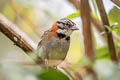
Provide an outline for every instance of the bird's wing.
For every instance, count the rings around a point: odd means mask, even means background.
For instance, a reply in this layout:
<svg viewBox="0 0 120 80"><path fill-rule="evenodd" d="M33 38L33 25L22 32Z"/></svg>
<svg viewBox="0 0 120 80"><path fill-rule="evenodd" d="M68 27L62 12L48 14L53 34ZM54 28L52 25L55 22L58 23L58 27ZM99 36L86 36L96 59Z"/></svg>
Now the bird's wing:
<svg viewBox="0 0 120 80"><path fill-rule="evenodd" d="M41 45L42 41L43 41L47 38L48 34L49 31L50 33L50 30L46 30L48 31L45 31L41 37L37 47L37 49L41 47Z"/></svg>
<svg viewBox="0 0 120 80"><path fill-rule="evenodd" d="M38 42L37 50L38 56L39 56L43 59L47 57L46 55L46 51L45 53L43 49L44 45L45 44L46 44L45 40L46 42L48 38L48 32L49 34L50 30L46 30L48 31L45 31L41 37L41 39L39 43Z"/></svg>

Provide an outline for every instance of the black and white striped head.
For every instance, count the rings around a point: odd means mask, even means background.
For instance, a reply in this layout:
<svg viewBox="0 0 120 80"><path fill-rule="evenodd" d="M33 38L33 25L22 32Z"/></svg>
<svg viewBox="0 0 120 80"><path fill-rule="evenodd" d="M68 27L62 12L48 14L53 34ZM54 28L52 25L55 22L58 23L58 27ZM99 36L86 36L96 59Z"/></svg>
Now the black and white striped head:
<svg viewBox="0 0 120 80"><path fill-rule="evenodd" d="M73 31L78 30L79 30L76 26L76 24L72 21L69 19L61 19L56 22L58 27L57 33L60 34L64 34L66 36L70 36L71 35Z"/></svg>

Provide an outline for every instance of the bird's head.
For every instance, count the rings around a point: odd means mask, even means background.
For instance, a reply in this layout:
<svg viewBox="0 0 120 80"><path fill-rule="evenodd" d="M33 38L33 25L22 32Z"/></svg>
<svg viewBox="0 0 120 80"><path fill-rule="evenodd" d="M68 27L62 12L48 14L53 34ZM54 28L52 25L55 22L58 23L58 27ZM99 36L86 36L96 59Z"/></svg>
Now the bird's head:
<svg viewBox="0 0 120 80"><path fill-rule="evenodd" d="M55 31L57 35L61 37L65 37L66 35L66 37L71 35L73 31L78 30L79 30L76 26L76 24L72 21L69 19L64 19L66 18L62 19L61 19L55 22L52 27L51 29L54 33Z"/></svg>
<svg viewBox="0 0 120 80"><path fill-rule="evenodd" d="M73 31L78 30L79 30L76 26L76 24L72 21L68 19L61 19L56 22L56 23L58 27L58 30L56 32L59 34L65 34L66 36L70 36L71 35Z"/></svg>

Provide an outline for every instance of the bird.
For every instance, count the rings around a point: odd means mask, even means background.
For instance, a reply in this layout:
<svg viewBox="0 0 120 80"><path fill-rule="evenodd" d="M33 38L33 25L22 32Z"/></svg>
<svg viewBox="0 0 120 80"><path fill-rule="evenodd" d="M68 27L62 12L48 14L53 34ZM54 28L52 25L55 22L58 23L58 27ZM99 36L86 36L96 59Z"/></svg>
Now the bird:
<svg viewBox="0 0 120 80"><path fill-rule="evenodd" d="M37 54L47 66L54 67L55 67L61 63L66 58L70 45L70 35L71 35L73 31L78 30L79 30L76 26L76 25L72 20L64 18L63 18L61 19L60 19L54 22L54 23L51 28L45 31L44 32L42 36L41 35L41 40L38 44L37 50L38 52Z"/></svg>

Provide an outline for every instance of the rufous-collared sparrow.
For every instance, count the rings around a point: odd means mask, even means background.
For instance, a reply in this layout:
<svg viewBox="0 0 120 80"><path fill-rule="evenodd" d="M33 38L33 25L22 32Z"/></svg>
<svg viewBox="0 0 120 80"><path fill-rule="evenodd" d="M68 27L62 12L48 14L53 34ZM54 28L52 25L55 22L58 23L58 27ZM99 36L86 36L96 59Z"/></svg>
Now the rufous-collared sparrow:
<svg viewBox="0 0 120 80"><path fill-rule="evenodd" d="M72 21L68 19L61 19L57 21L56 21L49 30L45 31L41 38L41 41L39 42L37 50L38 50L38 54L41 58L47 65L52 67L55 66L56 66L62 62L65 58L69 49L70 43L70 37L71 33L75 30L78 30L78 28L77 28L75 23Z"/></svg>

